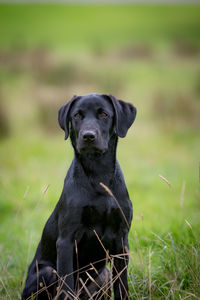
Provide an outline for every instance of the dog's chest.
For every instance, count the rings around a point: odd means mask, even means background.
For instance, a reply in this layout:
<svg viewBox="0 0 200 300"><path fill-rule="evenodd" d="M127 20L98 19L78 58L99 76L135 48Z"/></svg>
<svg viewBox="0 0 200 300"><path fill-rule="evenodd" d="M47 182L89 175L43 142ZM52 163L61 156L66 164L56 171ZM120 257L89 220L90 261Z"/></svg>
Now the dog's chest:
<svg viewBox="0 0 200 300"><path fill-rule="evenodd" d="M97 202L93 201L93 203L89 203L89 204L84 206L82 209L81 224L82 222L83 226L89 229L95 229L95 228L99 229L102 233L109 228L113 231L118 231L120 226L121 220L121 215L119 207L116 204L113 200L108 197Z"/></svg>

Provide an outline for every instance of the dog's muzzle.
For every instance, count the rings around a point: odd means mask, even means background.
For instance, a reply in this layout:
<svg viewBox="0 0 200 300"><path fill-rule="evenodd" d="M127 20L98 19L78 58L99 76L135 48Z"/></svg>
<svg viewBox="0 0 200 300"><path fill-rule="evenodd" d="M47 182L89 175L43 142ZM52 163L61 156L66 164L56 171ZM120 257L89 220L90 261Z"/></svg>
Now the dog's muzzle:
<svg viewBox="0 0 200 300"><path fill-rule="evenodd" d="M92 130L88 129L86 130L81 130L79 133L78 139L77 142L77 149L79 153L88 153L93 154L91 153L96 153L100 154L105 152L106 148L102 145L101 141L100 136L97 130Z"/></svg>

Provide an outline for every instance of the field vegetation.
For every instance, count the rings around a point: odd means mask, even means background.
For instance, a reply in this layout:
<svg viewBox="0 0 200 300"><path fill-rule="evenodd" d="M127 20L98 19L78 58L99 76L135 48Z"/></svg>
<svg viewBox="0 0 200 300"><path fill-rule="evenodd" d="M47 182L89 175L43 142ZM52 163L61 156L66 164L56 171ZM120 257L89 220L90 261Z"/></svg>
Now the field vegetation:
<svg viewBox="0 0 200 300"><path fill-rule="evenodd" d="M64 177L73 157L73 152L69 141L64 141L64 135L57 122L57 109L75 94L81 95L91 92L107 93L134 104L138 110L137 118L125 139L120 139L118 147L118 159L123 170L134 209L134 217L129 238L130 244L130 260L129 275L130 299L200 299L200 180L199 176L200 142L200 5L85 5L37 4L10 5L0 4L0 257L0 299L19 299L23 287L28 265L32 258L41 235L42 228L57 202L61 193Z"/></svg>

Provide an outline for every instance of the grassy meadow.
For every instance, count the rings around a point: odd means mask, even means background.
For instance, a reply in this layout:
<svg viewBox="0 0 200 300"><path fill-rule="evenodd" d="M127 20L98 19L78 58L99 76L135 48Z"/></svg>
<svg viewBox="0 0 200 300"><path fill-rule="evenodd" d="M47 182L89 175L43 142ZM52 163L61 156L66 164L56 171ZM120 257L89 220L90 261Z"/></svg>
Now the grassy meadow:
<svg viewBox="0 0 200 300"><path fill-rule="evenodd" d="M73 152L69 141L64 141L64 134L57 124L57 109L75 94L81 95L91 92L107 93L134 104L138 110L138 115L126 138L119 140L118 151L118 159L123 170L134 209L134 217L129 237L130 245L129 283L131 299L200 299L200 180L199 176L200 144L200 5L44 5L40 4L6 5L0 4L0 299L19 299L23 287L28 265L32 259L44 225L58 200L62 189L64 177L73 157Z"/></svg>

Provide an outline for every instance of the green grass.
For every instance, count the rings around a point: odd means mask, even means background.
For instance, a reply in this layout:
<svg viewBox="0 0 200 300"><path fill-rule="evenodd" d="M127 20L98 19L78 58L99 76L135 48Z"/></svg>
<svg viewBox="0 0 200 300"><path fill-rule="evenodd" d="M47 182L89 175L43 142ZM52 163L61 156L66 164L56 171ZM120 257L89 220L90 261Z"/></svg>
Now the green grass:
<svg viewBox="0 0 200 300"><path fill-rule="evenodd" d="M44 225L59 198L62 189L64 177L73 157L73 152L69 141L64 142L64 136L57 124L57 108L76 93L80 95L89 92L112 93L117 97L133 103L139 109L136 121L125 139L120 139L118 147L118 158L123 170L134 209L134 217L129 238L130 244L130 258L129 275L130 299L200 299L200 249L199 238L200 230L199 141L200 90L199 79L200 75L199 60L200 7L196 5L123 5L110 6L66 5L0 5L0 138L0 299L20 299L28 265L32 259ZM171 189L159 175L164 176L171 184ZM46 194L42 193L49 184Z"/></svg>

